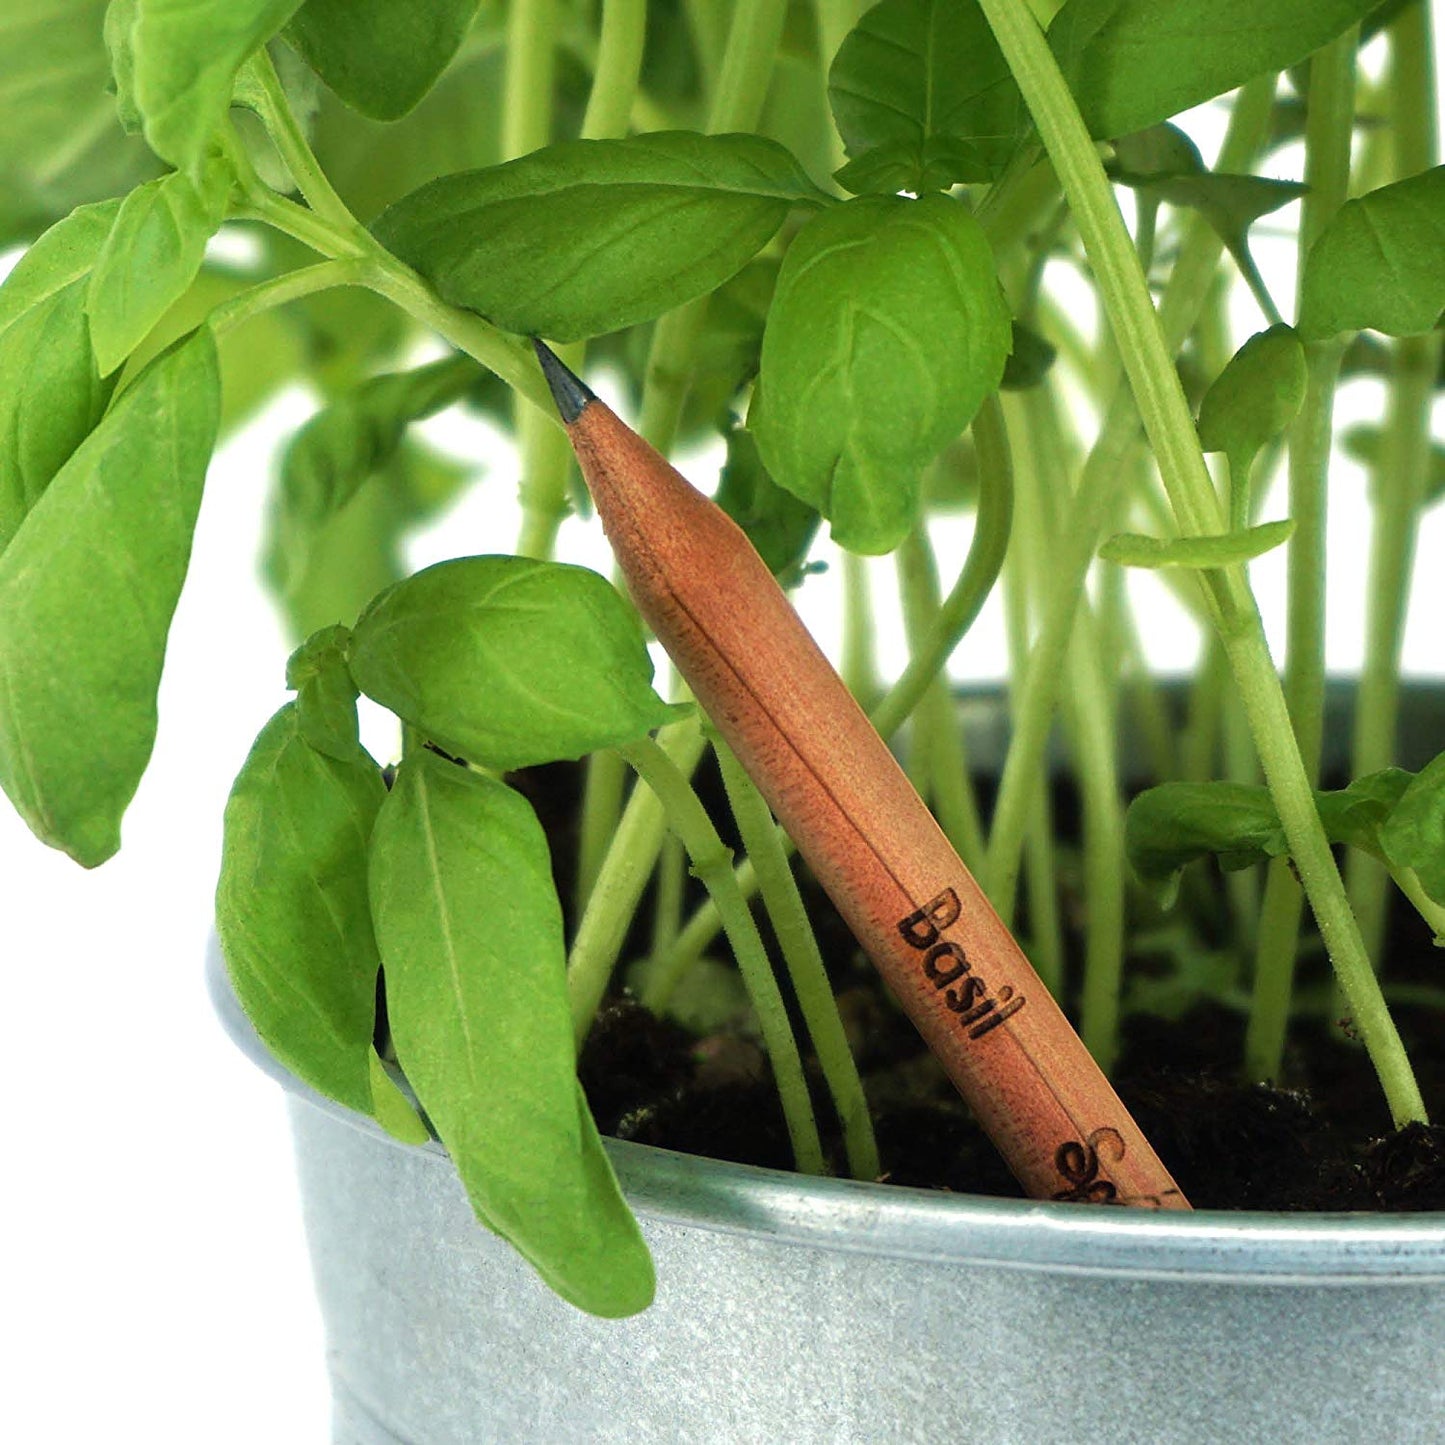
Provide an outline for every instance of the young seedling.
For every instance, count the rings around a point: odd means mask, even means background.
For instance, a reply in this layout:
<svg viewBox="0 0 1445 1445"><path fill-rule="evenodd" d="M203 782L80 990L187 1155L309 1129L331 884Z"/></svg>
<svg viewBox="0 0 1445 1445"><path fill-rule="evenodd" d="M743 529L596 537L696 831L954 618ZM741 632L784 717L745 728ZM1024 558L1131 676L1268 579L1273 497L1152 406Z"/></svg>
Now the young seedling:
<svg viewBox="0 0 1445 1445"><path fill-rule="evenodd" d="M1035 1197L1100 1201L1157 1208L1188 1208L1186 1201L858 704L813 640L743 531L588 390L540 341L538 355L634 601L819 878L899 1001L1026 1189Z"/></svg>

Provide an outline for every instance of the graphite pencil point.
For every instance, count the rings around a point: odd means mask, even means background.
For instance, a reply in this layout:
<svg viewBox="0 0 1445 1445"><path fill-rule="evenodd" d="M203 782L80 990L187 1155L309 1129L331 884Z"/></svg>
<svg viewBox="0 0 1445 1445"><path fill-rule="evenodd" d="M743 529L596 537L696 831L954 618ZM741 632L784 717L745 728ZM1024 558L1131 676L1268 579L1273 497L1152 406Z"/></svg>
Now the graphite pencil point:
<svg viewBox="0 0 1445 1445"><path fill-rule="evenodd" d="M539 339L534 339L534 349L564 424L571 425L588 404L596 399L594 393Z"/></svg>

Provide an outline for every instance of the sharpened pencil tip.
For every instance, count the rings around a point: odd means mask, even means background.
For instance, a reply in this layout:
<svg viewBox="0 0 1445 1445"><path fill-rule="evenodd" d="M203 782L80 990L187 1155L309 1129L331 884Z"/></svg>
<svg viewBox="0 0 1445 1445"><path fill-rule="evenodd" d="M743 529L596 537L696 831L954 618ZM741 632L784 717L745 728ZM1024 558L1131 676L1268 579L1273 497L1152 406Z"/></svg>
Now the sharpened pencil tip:
<svg viewBox="0 0 1445 1445"><path fill-rule="evenodd" d="M539 339L534 339L534 349L563 421L568 425L574 422L588 403L596 399L594 393Z"/></svg>

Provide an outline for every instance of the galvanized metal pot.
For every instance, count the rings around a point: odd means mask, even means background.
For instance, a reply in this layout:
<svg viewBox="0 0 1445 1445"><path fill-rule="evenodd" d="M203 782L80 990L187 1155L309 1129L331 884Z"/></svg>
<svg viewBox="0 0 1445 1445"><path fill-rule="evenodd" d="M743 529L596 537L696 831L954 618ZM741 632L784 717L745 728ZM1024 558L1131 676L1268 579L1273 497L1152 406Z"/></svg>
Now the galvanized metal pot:
<svg viewBox="0 0 1445 1445"><path fill-rule="evenodd" d="M329 1341L337 1445L439 1445L697 1442L701 1445L882 1445L886 1442L1240 1442L1435 1442L1445 1436L1445 1220L1437 1216L1162 1215L925 1192L734 1166L622 1142L607 1146L657 1260L659 1291L652 1309L628 1321L593 1320L552 1296L508 1246L478 1226L444 1151L398 1145L369 1121L313 1094L272 1060L244 1020L215 955L209 962L217 1008L236 1042L288 1090L316 1281Z"/></svg>

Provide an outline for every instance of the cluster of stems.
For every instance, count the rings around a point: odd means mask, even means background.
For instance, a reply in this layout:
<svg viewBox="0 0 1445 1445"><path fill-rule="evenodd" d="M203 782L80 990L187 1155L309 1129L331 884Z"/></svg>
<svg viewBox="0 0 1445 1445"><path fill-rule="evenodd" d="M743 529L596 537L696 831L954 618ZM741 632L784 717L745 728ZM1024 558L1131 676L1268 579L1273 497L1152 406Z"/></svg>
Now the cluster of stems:
<svg viewBox="0 0 1445 1445"><path fill-rule="evenodd" d="M1255 951L1246 1066L1258 1078L1279 1074L1303 902L1310 904L1356 1027L1371 1053L1397 1123L1425 1114L1370 961L1382 938L1386 877L1381 865L1352 856L1348 898L1314 806L1323 712L1326 483L1341 344L1311 345L1307 397L1288 440L1291 517L1287 667L1281 684L1243 568L1220 569L1175 590L1208 631L1183 733L1177 736L1143 660L1118 567L1095 567L1099 544L1141 506L1157 526L1184 535L1217 533L1249 520L1249 479L1234 477L1228 505L1208 472L1174 361L1191 335L1216 372L1224 359L1222 241L1200 215L1181 216L1170 270L1156 307L1147 280L1156 248L1156 208L1144 204L1131 237L1100 161L1027 0L980 0L1032 115L1038 139L976 205L1018 315L1062 339L1057 367L1096 404L1101 425L1087 448L1069 427L1057 378L986 402L971 427L980 484L974 534L964 566L945 593L929 532L920 525L895 558L910 659L891 687L878 682L864 567L847 557L843 674L886 738L911 721L910 774L1007 923L1024 903L1029 952L1049 987L1061 988L1066 964L1046 748L1059 713L1080 791L1085 919L1080 1029L1106 1069L1118 1046L1128 890L1117 738L1126 713L1161 777L1208 778L1221 757L1225 776L1243 782L1262 772L1284 827L1293 861L1228 884L1238 945ZM856 1177L875 1177L879 1165L864 1093L790 867L790 844L728 750L691 718L648 741L588 760L568 983L579 1041L604 997L649 880L656 879L652 955L643 976L643 1003L660 1009L721 928L736 955L779 1088L799 1168L827 1167L801 1053L748 900L761 895ZM521 465L521 554L548 557L568 512L570 452L526 343L445 302L358 225L316 163L265 53L252 63L264 123L302 198L296 202L265 186L233 145L251 216L307 244L323 259L242 294L212 317L222 332L264 309L334 286L367 286L511 384ZM1378 477L1367 647L1353 747L1357 775L1391 762L1406 584L1428 461L1430 389L1439 363L1439 334L1399 342ZM1010 648L1012 735L988 827L972 790L945 665L1000 579ZM689 7L714 133L757 128L788 12L783 0ZM1356 101L1354 31L1311 60L1301 254L1349 193ZM503 158L525 154L552 139L556 0L512 6L505 60ZM1426 169L1434 157L1428 17L1409 5L1392 27L1389 144L1376 147L1371 185ZM640 85L646 0L605 0L582 136L603 139L655 121ZM710 302L703 297L657 322L646 364L638 429L664 455L676 439ZM1103 342L1091 350L1042 294L1043 259L1067 217L1079 234L1108 324ZM1276 87L1271 75L1238 93L1216 168L1247 173L1265 146ZM735 865L689 781L711 744L747 856ZM855 0L816 0L819 55L831 56L859 13ZM684 854L709 891L708 901L684 917Z"/></svg>

